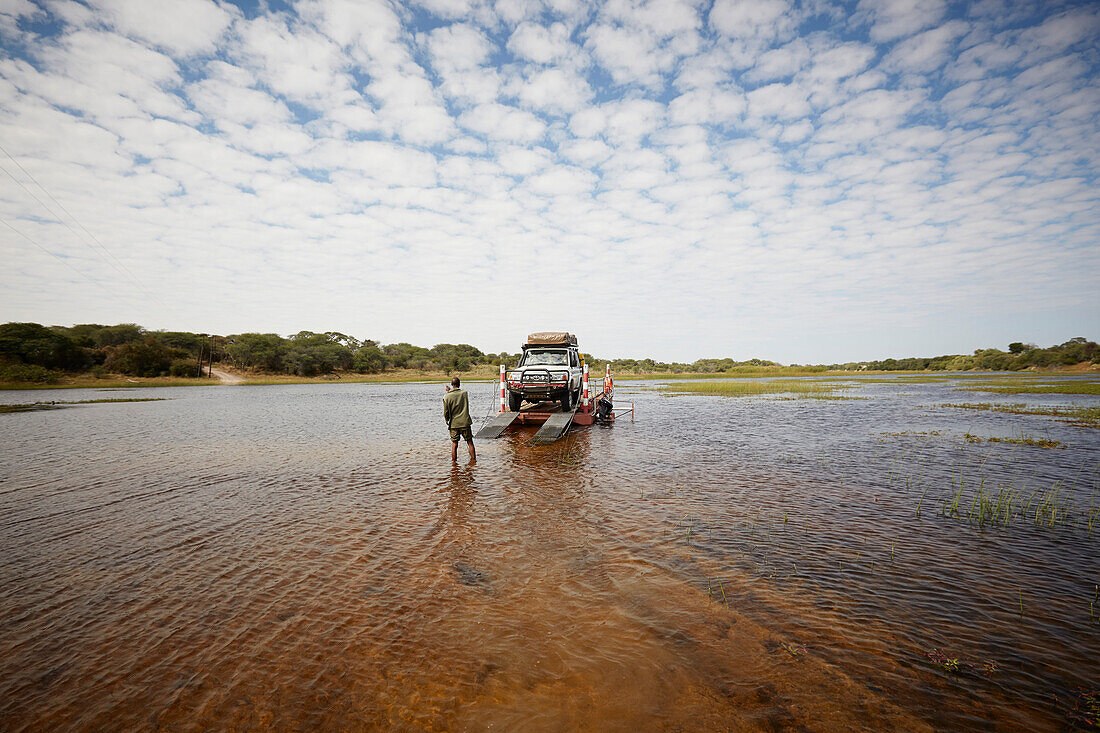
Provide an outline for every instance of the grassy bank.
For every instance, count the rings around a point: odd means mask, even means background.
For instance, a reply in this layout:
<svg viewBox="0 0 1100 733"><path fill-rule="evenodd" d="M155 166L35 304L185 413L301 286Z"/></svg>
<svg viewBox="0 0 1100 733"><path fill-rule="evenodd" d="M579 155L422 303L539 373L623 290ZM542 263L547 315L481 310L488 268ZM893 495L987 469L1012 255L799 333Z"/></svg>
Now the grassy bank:
<svg viewBox="0 0 1100 733"><path fill-rule="evenodd" d="M1072 369L1019 373L991 380L991 372L976 371L952 374L912 371L836 371L818 367L782 366L746 367L724 372L674 372L614 373L615 380L693 380L780 379L800 377L812 377L830 381L854 380L858 383L928 383L958 380L982 380L966 388L994 392L1015 392L1073 394L1100 394L1100 384L1086 381L1053 385L1045 384L1053 377L1081 374L1080 370ZM362 383L402 383L432 381L447 382L456 374L438 370L394 369L372 374L341 372L313 377L241 371L219 364L215 367L242 379L242 385ZM86 373L67 375L52 383L0 382L0 390L93 388L106 389L149 387L204 386L223 384L218 378L139 377L114 374L99 377ZM498 365L480 364L456 375L466 382L497 381L499 373ZM597 384L603 377L603 367L592 367L591 378ZM689 391L727 395L725 388L712 392L693 389Z"/></svg>
<svg viewBox="0 0 1100 733"><path fill-rule="evenodd" d="M165 377L129 377L122 375L110 375L106 377L96 377L90 374L68 375L53 383L0 382L0 390L34 390L91 388L96 389L122 389L144 387L166 387L189 386L216 385L221 383L218 379Z"/></svg>

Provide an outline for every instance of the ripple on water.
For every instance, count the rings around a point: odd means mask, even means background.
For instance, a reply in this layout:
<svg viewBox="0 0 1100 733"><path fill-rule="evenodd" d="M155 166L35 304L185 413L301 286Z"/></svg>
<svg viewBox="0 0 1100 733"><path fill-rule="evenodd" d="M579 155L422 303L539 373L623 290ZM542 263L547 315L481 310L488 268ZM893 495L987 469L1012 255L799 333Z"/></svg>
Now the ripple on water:
<svg viewBox="0 0 1100 733"><path fill-rule="evenodd" d="M946 383L858 386L864 400L839 402L634 394L639 421L575 432L552 447L527 447L531 429L480 446L477 466L450 466L437 385L333 385L155 390L170 401L4 415L0 494L0 726L6 730L69 728L474 728L581 729L680 727L707 729L942 730L980 726L1053 731L1068 724L1074 687L1096 687L1100 650L1089 608L1100 560L1083 518L1097 499L1098 432L1053 421L935 407L958 399ZM1028 493L1057 484L1077 523L1044 528L1023 517L1006 527L980 527L939 513L953 491L1010 484ZM1067 443L1066 450L965 442L963 433L1006 435L1023 429ZM927 654L935 648L960 661L957 672L938 667ZM472 385L475 405L491 403L493 385Z"/></svg>

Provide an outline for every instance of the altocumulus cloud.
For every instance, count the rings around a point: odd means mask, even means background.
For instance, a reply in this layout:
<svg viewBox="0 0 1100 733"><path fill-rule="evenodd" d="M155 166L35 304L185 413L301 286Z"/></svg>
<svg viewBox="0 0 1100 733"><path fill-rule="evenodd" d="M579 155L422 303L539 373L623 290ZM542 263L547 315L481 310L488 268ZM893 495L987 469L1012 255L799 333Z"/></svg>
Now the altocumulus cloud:
<svg viewBox="0 0 1100 733"><path fill-rule="evenodd" d="M433 1L331 0L235 4L208 0L0 0L0 166L1 318L55 323L137 321L151 327L220 331L334 329L385 341L467 341L491 350L511 349L528 329L570 328L598 353L689 360L710 354L806 361L957 351L1022 339L1048 342L1097 333L1099 279L1100 11L1094 3L915 0L789 0Z"/></svg>

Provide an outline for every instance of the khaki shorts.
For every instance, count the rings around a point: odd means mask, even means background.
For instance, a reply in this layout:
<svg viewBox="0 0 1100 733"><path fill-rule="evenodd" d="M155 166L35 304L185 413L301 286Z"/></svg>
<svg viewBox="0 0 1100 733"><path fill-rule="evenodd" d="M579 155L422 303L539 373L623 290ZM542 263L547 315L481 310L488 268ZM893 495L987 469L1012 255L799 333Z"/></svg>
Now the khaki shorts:
<svg viewBox="0 0 1100 733"><path fill-rule="evenodd" d="M467 443L472 443L473 437L471 427L469 426L462 428L453 428L449 429L451 441L455 443L459 442L460 438L464 438Z"/></svg>

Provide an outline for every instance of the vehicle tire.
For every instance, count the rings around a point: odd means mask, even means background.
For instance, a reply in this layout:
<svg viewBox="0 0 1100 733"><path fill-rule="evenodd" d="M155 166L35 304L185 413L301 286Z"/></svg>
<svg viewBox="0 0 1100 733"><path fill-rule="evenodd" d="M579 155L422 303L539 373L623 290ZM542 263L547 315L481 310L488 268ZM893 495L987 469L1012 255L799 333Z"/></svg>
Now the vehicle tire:
<svg viewBox="0 0 1100 733"><path fill-rule="evenodd" d="M523 401L522 395L514 392L508 392L508 406L510 411L515 412L519 412Z"/></svg>
<svg viewBox="0 0 1100 733"><path fill-rule="evenodd" d="M573 405L573 392L567 388L560 398L561 407L564 412L571 412Z"/></svg>

